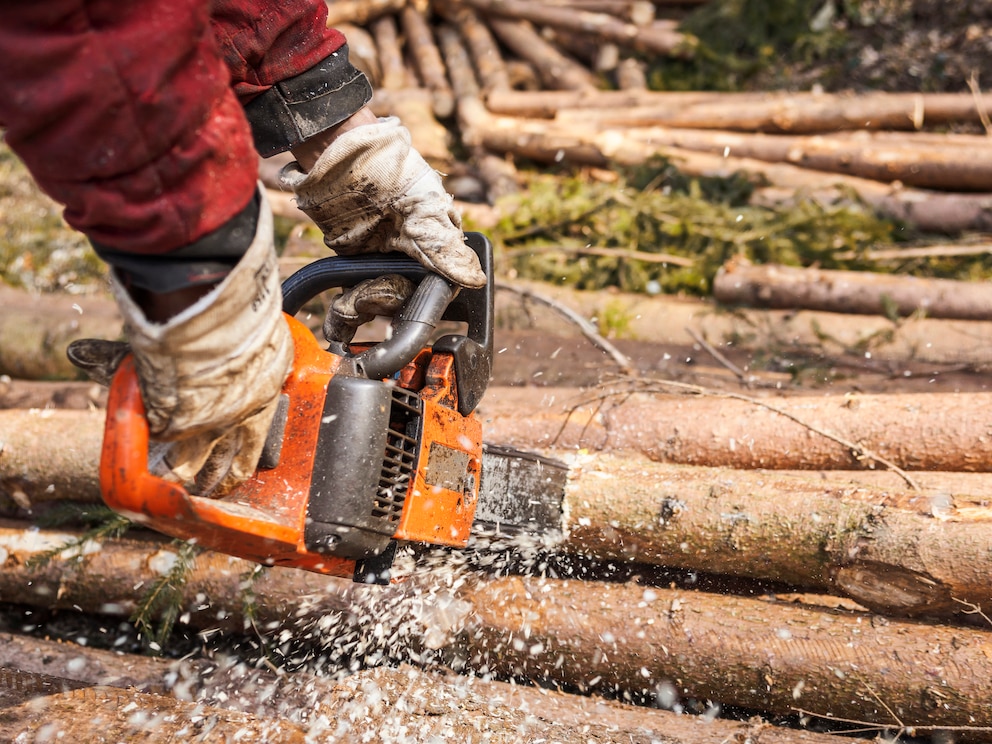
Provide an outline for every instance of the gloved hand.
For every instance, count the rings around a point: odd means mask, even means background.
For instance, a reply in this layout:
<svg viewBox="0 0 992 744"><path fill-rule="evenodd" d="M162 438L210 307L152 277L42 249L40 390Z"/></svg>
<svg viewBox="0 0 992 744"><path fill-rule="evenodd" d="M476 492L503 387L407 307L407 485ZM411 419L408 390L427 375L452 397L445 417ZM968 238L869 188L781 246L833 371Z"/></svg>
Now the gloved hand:
<svg viewBox="0 0 992 744"><path fill-rule="evenodd" d="M325 339L347 344L353 339L357 329L377 316L394 316L416 289L411 281L400 275L384 275L364 281L335 297L330 304L323 325L323 332Z"/></svg>
<svg viewBox="0 0 992 744"><path fill-rule="evenodd" d="M257 465L293 355L292 339L281 310L281 295L273 236L272 215L263 195L255 238L243 257L219 285L187 309L163 324L150 322L112 271L111 287L124 318L125 332L135 360L151 438L160 444L150 451L149 469L156 474L184 484L194 494L219 496L251 475ZM126 351L120 343L85 340L70 345L69 357L98 381L109 378Z"/></svg>
<svg viewBox="0 0 992 744"><path fill-rule="evenodd" d="M443 186L440 175L412 148L409 131L394 116L347 130L333 139L308 173L296 162L286 165L281 174L281 180L295 192L298 205L323 231L325 244L341 255L395 251L407 254L434 271L463 286L477 288L485 285L486 279L477 256L464 241L460 216Z"/></svg>
<svg viewBox="0 0 992 744"><path fill-rule="evenodd" d="M282 182L295 191L298 206L322 229L325 244L340 255L399 251L463 287L483 287L487 281L476 253L464 242L461 219L438 174L412 147L409 131L394 116L351 128L332 139L308 173L296 162L285 167L281 174ZM326 333L356 328L374 315L395 313L413 289L390 278L386 283L364 283L345 291L329 311L324 331L329 340L350 341ZM368 315L364 321L354 322L357 315ZM389 313L380 312L371 308L391 308Z"/></svg>

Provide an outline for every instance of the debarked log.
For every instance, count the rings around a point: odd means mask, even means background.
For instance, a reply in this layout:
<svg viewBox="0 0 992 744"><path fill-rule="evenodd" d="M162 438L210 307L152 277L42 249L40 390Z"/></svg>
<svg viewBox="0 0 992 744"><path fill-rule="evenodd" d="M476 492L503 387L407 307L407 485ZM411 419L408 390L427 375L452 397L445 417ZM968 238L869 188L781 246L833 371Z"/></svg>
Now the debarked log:
<svg viewBox="0 0 992 744"><path fill-rule="evenodd" d="M961 281L868 272L846 271L767 264L756 265L744 260L735 259L722 266L713 280L713 295L719 302L730 305L783 309L804 309L831 312L906 317L917 313L936 318L964 320L992 320L992 285L982 281Z"/></svg>
<svg viewBox="0 0 992 744"><path fill-rule="evenodd" d="M564 119L572 109L586 109L594 119L613 120L632 126L662 125L695 128L802 133L881 130L916 131L925 126L967 121L980 124L981 112L989 106L988 98L978 101L969 93L938 94L894 93L847 94L784 92L631 91L600 90L582 93L499 89L489 93L487 104L491 113L523 117L555 118L560 112Z"/></svg>
<svg viewBox="0 0 992 744"><path fill-rule="evenodd" d="M992 145L987 137L974 136L970 143L964 144L958 139L939 143L926 135L916 138L906 132L899 141L893 137L872 137L870 132L859 132L860 137L819 135L813 136L778 135L693 129L652 127L630 134L641 142L771 162L785 162L813 170L850 175L885 182L899 182L908 186L938 190L992 192ZM589 124L590 111L574 110L569 117L579 124ZM611 122L603 122L607 126L618 126Z"/></svg>
<svg viewBox="0 0 992 744"><path fill-rule="evenodd" d="M271 569L251 587L264 623L275 617L302 642L323 643L324 650L357 643L365 653L388 643L390 655L419 663L441 660L457 669L484 675L513 676L570 686L587 691L626 692L668 699L670 704L689 697L783 715L803 710L827 717L849 718L880 727L967 727L975 741L992 741L992 632L882 619L861 612L833 611L789 603L648 586L519 577L454 579L450 570L422 570L389 587L370 587L306 576L304 571ZM0 575L0 599L7 601L108 612L116 605L133 605L133 585L156 577L163 546L107 542L76 560L30 571L22 568L32 549L17 532L1 535L9 556ZM209 554L203 554L196 573L183 589L186 620L195 627L235 626L245 622L238 561L208 568Z"/></svg>

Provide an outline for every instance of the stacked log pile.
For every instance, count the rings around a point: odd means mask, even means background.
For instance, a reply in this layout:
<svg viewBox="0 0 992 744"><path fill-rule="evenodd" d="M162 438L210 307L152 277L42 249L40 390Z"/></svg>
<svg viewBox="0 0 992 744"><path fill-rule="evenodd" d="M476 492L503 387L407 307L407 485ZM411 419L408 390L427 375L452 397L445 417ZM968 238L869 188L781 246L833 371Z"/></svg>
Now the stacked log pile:
<svg viewBox="0 0 992 744"><path fill-rule="evenodd" d="M488 440L563 457L571 467L563 540L522 546L531 560L493 568L493 557L412 556L402 580L386 588L360 586L299 571L270 568L249 583L253 565L205 552L179 592L179 626L208 636L249 637L295 663L284 670L245 662L259 654L169 661L50 641L19 632L0 637L0 738L39 741L61 738L172 741L639 741L839 744L841 728L923 740L992 742L992 465L985 394L904 394L774 398L757 392L721 394L643 376L593 390L491 389L480 410ZM694 45L671 21L693 2L618 0L443 0L427 6L398 0L339 1L328 8L376 84L375 110L405 120L419 148L439 169L477 184L476 197L491 201L515 187L514 157L606 167L664 154L689 173L724 174L742 170L766 180L759 199L856 193L879 210L939 231L987 230L992 222L992 143L978 135L934 136L928 126L981 125L988 96L664 93L646 90L643 55L691 55ZM176 546L149 534L98 541L40 566L31 560L80 533L36 527L36 516L66 502L96 503L103 395L88 385L76 387L74 411L20 407L0 412L0 603L26 612L93 616L96 636L133 614L141 594L176 561ZM66 334L116 335L112 310L82 301L64 310L65 323L0 348L8 376L39 379L68 374L54 348ZM992 336L987 314L959 310L926 327L927 347L939 362L959 352L973 365L988 364L975 340ZM891 360L909 366L925 353L913 338ZM877 295L857 310L870 314L886 308ZM710 338L740 330L712 325ZM19 401L44 399L33 387Z"/></svg>
<svg viewBox="0 0 992 744"><path fill-rule="evenodd" d="M992 98L977 91L952 94L884 93L863 94L662 92L647 89L645 60L693 55L696 41L678 30L678 19L696 3L628 0L559 0L539 3L528 0L447 0L421 4L385 0L374 3L331 2L329 22L347 33L353 58L369 73L377 90L372 104L379 115L398 115L409 125L418 148L440 169L452 175L452 191L468 190L478 200L481 191L454 177L468 174L482 184L481 193L490 201L514 187L512 164L516 157L546 163L568 162L596 166L639 163L657 154L669 158L688 174L723 175L744 171L762 184L755 199L780 201L801 194L823 199L855 194L884 214L918 225L922 230L951 232L992 230L992 141L985 135ZM960 128L973 134L933 133Z"/></svg>

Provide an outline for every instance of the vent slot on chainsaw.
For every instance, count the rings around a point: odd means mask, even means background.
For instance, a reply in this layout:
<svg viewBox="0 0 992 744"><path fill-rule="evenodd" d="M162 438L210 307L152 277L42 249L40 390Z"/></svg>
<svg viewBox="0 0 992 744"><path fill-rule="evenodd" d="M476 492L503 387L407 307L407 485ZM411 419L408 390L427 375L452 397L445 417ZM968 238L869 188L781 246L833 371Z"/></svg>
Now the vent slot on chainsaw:
<svg viewBox="0 0 992 744"><path fill-rule="evenodd" d="M392 392L392 401L386 440L385 455L383 460L378 490L371 513L372 517L389 521L393 525L399 522L407 495L416 470L422 427L422 401L416 393L393 387Z"/></svg>

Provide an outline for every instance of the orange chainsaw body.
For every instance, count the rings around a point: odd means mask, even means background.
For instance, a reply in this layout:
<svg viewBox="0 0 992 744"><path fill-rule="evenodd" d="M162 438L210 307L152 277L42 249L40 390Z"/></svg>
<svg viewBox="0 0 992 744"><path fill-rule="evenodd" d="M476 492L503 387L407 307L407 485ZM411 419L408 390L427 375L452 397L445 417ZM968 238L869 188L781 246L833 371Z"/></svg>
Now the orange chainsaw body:
<svg viewBox="0 0 992 744"><path fill-rule="evenodd" d="M288 566L365 581L366 566L377 572L381 556L387 555L386 569L397 540L461 547L469 540L482 474L482 425L466 404L459 405L456 354L426 346L387 379L370 379L356 373L344 356L323 349L307 326L286 313L294 344L294 363L283 388L283 405L273 428L276 443L250 479L219 499L191 495L183 486L151 474L148 467L149 430L132 357L125 358L111 384L100 469L101 488L107 505L141 524L168 535L196 542L199 546L268 565Z"/></svg>

